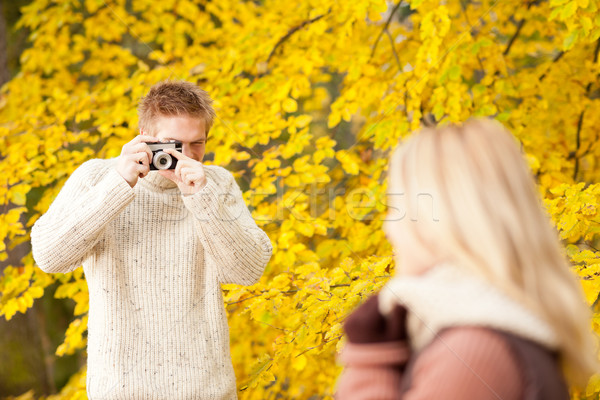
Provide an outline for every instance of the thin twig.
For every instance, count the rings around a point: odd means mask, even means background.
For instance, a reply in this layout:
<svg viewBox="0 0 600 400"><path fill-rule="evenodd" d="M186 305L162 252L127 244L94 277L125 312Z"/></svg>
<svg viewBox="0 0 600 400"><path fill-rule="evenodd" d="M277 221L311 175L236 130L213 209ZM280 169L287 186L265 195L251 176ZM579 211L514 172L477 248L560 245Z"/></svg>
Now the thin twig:
<svg viewBox="0 0 600 400"><path fill-rule="evenodd" d="M517 29L514 35L512 36L507 45L507 47L503 53L505 57L509 52L514 42L517 38L518 37L523 26L526 21L525 18L524 18L519 21ZM529 2L527 6L527 10L529 10L533 5L537 5L539 2L539 0L535 0L530 2Z"/></svg>
<svg viewBox="0 0 600 400"><path fill-rule="evenodd" d="M577 154L580 148L581 140L580 136L585 110L583 110L580 115L579 118L577 127L576 140L576 148L574 157L575 159L575 163L573 176L573 180L575 180L576 181L579 169L579 157Z"/></svg>
<svg viewBox="0 0 600 400"><path fill-rule="evenodd" d="M594 56L593 63L596 63L598 60L598 58L600 50L600 38L597 42L597 43Z"/></svg>
<svg viewBox="0 0 600 400"><path fill-rule="evenodd" d="M585 112L585 108L580 114L578 121L577 131L576 136L576 148L574 153L575 163L574 167L573 180L577 182L577 176L579 172L579 160L581 155L576 154L579 152L581 143L581 132L583 123L583 119ZM600 39L598 39L594 53L593 63L595 64L598 60L598 55L600 51ZM592 86L592 81L586 86L586 96L587 98L590 94Z"/></svg>
<svg viewBox="0 0 600 400"><path fill-rule="evenodd" d="M244 301L257 297L261 296L264 293L261 293L251 296L245 298L237 301L232 302L228 302L227 305L232 305L243 302Z"/></svg>
<svg viewBox="0 0 600 400"><path fill-rule="evenodd" d="M473 37L477 36L477 33L475 29L471 23L468 17L465 4L462 1L460 2L461 6L461 11L466 21L470 28L471 36ZM482 62L478 51L476 55L476 56L482 72L486 72Z"/></svg>
<svg viewBox="0 0 600 400"><path fill-rule="evenodd" d="M520 20L516 31L509 41L505 50L503 53L504 56L508 55L509 52L513 44L516 40L519 35L522 28L526 20L523 18L524 19Z"/></svg>
<svg viewBox="0 0 600 400"><path fill-rule="evenodd" d="M226 305L228 306L240 303L253 298L261 296L266 293L270 291L268 290L263 290L258 293L239 300L237 301L231 302L227 302ZM296 293L300 291L300 289L294 289L290 290L284 291L279 292L279 294L292 294ZM332 285L328 288L333 289L341 287L348 287L351 285L349 284L335 284L337 285ZM356 278L352 279L356 281ZM378 278L380 277L375 277Z"/></svg>
<svg viewBox="0 0 600 400"><path fill-rule="evenodd" d="M403 0L400 0L392 10L383 28L379 34L376 40L371 53L370 58L371 59L374 55L379 42L384 32L386 32L395 13L398 9L402 3Z"/></svg>
<svg viewBox="0 0 600 400"><path fill-rule="evenodd" d="M318 346L315 346L308 348L301 352L297 355L294 357L298 357L306 353L319 347L321 345L316 345ZM344 335L339 335L337 336L324 341L321 343L328 343L332 341L341 339L343 336Z"/></svg>
<svg viewBox="0 0 600 400"><path fill-rule="evenodd" d="M589 243L590 242L584 241L583 244L588 247L592 249L597 252L600 252L600 249L597 248Z"/></svg>
<svg viewBox="0 0 600 400"><path fill-rule="evenodd" d="M283 37L279 39L270 53L266 61L267 65L270 61L279 47L296 32L304 27L313 23L319 20L328 14L329 14L330 10L326 13L305 21L295 27L291 28Z"/></svg>
<svg viewBox="0 0 600 400"><path fill-rule="evenodd" d="M565 53L564 51L560 51L555 57L552 61L551 65L552 64L553 64L560 60L563 56ZM539 80L540 82L544 80L550 67L540 76Z"/></svg>
<svg viewBox="0 0 600 400"><path fill-rule="evenodd" d="M394 44L394 40L391 34L387 28L385 31L386 33L389 38L393 54L394 54L399 70L402 71L402 68L400 60Z"/></svg>

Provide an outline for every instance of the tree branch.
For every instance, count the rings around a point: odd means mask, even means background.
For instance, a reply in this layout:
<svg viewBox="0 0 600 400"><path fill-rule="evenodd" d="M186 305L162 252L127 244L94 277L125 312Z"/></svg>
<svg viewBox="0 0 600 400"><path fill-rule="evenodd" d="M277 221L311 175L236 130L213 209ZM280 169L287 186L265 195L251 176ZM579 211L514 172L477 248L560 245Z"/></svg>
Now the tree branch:
<svg viewBox="0 0 600 400"><path fill-rule="evenodd" d="M579 160L581 155L576 154L579 152L581 144L581 133L585 109L580 113L578 121L577 131L576 136L576 148L574 152L575 165L574 166L573 180L577 182L577 176L579 172ZM593 63L597 63L600 50L600 39L598 39L594 52ZM586 96L587 98L590 94L592 86L592 82L589 82L586 88Z"/></svg>
<svg viewBox="0 0 600 400"><path fill-rule="evenodd" d="M394 45L394 40L391 34L387 28L385 31L386 33L389 38L393 54L394 54L399 70L400 71L402 71L402 68L400 60L397 52Z"/></svg>
<svg viewBox="0 0 600 400"><path fill-rule="evenodd" d="M269 290L263 290L258 293L236 301L232 302L227 302L226 305L228 306L240 303L253 298L261 296L265 293L269 292ZM282 291L281 290L280 294L293 294L299 292L299 289L290 289L292 290ZM342 287L348 287L351 285L349 284L338 284L334 285L331 285L330 288L331 289ZM352 279L355 280L357 279Z"/></svg>
<svg viewBox="0 0 600 400"><path fill-rule="evenodd" d="M522 28L526 20L523 18L524 19L520 20L516 31L509 41L505 50L503 53L504 56L508 55L509 52L513 44L519 35Z"/></svg>
<svg viewBox="0 0 600 400"><path fill-rule="evenodd" d="M581 141L580 136L585 110L583 111L582 111L579 117L577 128L576 139L576 145L575 154L574 159L575 157L575 163L573 176L573 180L576 181L579 170L579 157L577 154L580 148Z"/></svg>
<svg viewBox="0 0 600 400"><path fill-rule="evenodd" d="M558 61L562 58L565 53L564 51L560 51L558 55L552 60L552 64L556 63ZM543 81L547 74L548 70L547 70L539 77L540 82Z"/></svg>
<svg viewBox="0 0 600 400"><path fill-rule="evenodd" d="M522 28L527 19L524 18L519 21L516 32L514 34L509 41L505 50L503 53L504 56L508 55L509 52L513 44L519 35ZM540 0L536 0L529 2L527 6L527 10L528 10L534 5L538 4Z"/></svg>
<svg viewBox="0 0 600 400"><path fill-rule="evenodd" d="M7 27L6 20L4 14L2 2L0 2L0 87L10 80L10 76L8 68L8 58L7 39L6 41L7 33Z"/></svg>
<svg viewBox="0 0 600 400"><path fill-rule="evenodd" d="M466 5L462 2L464 1L460 1L461 7L461 12L470 28L470 32L472 37L474 38L478 33L470 21L468 17L468 15L466 11ZM476 55L476 56L482 72L482 73L486 72L482 62L478 51Z"/></svg>
<svg viewBox="0 0 600 400"><path fill-rule="evenodd" d="M374 55L379 42L384 33L385 32L386 32L395 13L399 8L402 3L403 0L400 0L392 10L383 28L379 34L376 40L371 53L370 58L371 59Z"/></svg>
<svg viewBox="0 0 600 400"><path fill-rule="evenodd" d="M305 21L299 25L290 29L283 37L279 39L270 53L266 61L267 65L270 61L279 47L294 34L294 33L308 25L309 25L319 20L328 14L331 10L326 13L321 15Z"/></svg>
<svg viewBox="0 0 600 400"><path fill-rule="evenodd" d="M583 244L588 247L597 252L600 252L600 249L599 249L592 245L587 241L583 241Z"/></svg>
<svg viewBox="0 0 600 400"><path fill-rule="evenodd" d="M598 58L600 50L600 38L597 42L593 61L595 64L598 60Z"/></svg>

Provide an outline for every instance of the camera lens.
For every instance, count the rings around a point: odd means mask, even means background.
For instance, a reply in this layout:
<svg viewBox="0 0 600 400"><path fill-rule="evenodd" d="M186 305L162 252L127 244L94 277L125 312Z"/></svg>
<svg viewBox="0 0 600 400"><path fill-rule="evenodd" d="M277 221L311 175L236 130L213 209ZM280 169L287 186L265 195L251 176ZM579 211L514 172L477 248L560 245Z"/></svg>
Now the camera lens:
<svg viewBox="0 0 600 400"><path fill-rule="evenodd" d="M162 170L169 169L172 163L172 159L171 155L161 151L158 151L153 158L153 164L158 170Z"/></svg>

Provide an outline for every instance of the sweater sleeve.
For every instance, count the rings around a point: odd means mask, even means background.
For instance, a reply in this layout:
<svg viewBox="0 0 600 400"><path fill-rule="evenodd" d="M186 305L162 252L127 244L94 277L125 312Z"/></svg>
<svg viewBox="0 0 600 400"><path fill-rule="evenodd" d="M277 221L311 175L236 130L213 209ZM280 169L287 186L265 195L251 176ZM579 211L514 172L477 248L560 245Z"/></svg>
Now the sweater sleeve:
<svg viewBox="0 0 600 400"><path fill-rule="evenodd" d="M349 341L337 359L345 367L337 383L336 400L422 400L445 399L517 400L522 398L524 386L518 363L508 344L501 335L489 329L476 327L461 327L445 330L438 334L431 344L417 354L411 353L405 329L406 310L397 305L386 318L381 315L377 306L378 296L374 296L354 311L345 323L345 328Z"/></svg>
<svg viewBox="0 0 600 400"><path fill-rule="evenodd" d="M43 271L51 273L66 273L78 268L99 240L105 226L125 208L133 199L135 195L132 189L107 160L90 160L78 168L67 181L46 213L39 218L34 225L31 232L32 253L37 264Z"/></svg>
<svg viewBox="0 0 600 400"><path fill-rule="evenodd" d="M407 341L406 322L406 308L397 305L386 317L379 312L379 298L377 294L370 298L349 315L344 324L344 329L348 337L348 342L338 357L338 361L344 366L344 370L338 380L336 396L336 400L394 400L400 397L400 389L404 368L410 357L410 349Z"/></svg>
<svg viewBox="0 0 600 400"><path fill-rule="evenodd" d="M365 343L347 343L338 357L338 362L343 365L344 369L337 382L336 400L395 400L399 399L404 367L409 360L410 350L407 342L403 341L395 342Z"/></svg>
<svg viewBox="0 0 600 400"><path fill-rule="evenodd" d="M257 226L248 209L243 199L241 191L232 174L224 168L215 166L205 166L207 184L197 194L182 197L185 205L195 217L199 237L208 254L213 260L217 268L217 274L221 283L231 283L245 285L251 285L258 281L271 257L272 251L272 245L269 238L264 231Z"/></svg>

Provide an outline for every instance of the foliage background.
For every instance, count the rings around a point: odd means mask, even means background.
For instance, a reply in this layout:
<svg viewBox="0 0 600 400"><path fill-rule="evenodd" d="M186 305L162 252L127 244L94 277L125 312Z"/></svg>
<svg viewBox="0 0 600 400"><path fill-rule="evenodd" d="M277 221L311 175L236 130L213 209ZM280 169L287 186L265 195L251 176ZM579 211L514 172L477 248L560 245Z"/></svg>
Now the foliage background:
<svg viewBox="0 0 600 400"><path fill-rule="evenodd" d="M164 79L184 79L196 82L214 97L219 117L208 142L209 161L234 171L256 219L273 241L274 254L260 283L250 287L224 286L230 325L232 352L241 399L331 398L339 368L335 363L335 352L343 344L341 322L353 308L387 281L394 269L390 248L380 228L385 214L385 173L388 153L402 137L424 124L459 122L474 116L491 116L503 122L520 141L549 212L567 246L567 251L594 314L592 329L600 333L600 197L599 94L600 11L595 0L445 0L280 1L198 0L34 0L25 2L13 32L28 32L28 43L19 60L18 72L0 89L0 198L4 204L0 218L0 256L6 265L0 280L0 315L7 320L24 313L53 319L38 327L44 330L61 323L51 312L70 315L70 323L56 347L47 337L43 348L48 386L23 393L22 399L39 398L57 391L49 399L85 399L85 354L88 295L82 269L66 275L46 275L36 267L27 247L31 225L47 208L71 172L88 158L118 156L121 146L136 134L136 103L152 84ZM573 398L599 399L600 376L594 377L585 392L573 393ZM55 376L57 363L72 356L76 360L60 369L75 372L66 384ZM25 257L14 257L16 250L26 248Z"/></svg>

